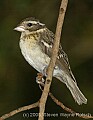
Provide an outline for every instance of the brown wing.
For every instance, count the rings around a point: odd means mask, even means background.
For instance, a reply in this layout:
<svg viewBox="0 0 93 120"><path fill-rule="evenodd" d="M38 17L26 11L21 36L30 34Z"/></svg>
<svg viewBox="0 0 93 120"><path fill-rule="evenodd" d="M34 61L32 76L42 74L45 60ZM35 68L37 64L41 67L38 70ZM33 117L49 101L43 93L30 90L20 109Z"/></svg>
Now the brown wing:
<svg viewBox="0 0 93 120"><path fill-rule="evenodd" d="M54 35L51 31L46 28L46 29L45 33L44 31L40 39L40 42L39 43L44 53L48 55L50 58L51 56L52 47L53 45ZM59 48L57 60L57 64L61 65L66 72L70 75L72 79L76 82L76 81L72 72L70 66L67 54L63 51L62 47L60 44Z"/></svg>
<svg viewBox="0 0 93 120"><path fill-rule="evenodd" d="M58 58L58 59L61 63L61 61L64 61L64 64L66 68L69 72L70 75L75 82L76 82L76 80L71 70L71 69L68 58L67 54L63 51L61 44L59 47Z"/></svg>

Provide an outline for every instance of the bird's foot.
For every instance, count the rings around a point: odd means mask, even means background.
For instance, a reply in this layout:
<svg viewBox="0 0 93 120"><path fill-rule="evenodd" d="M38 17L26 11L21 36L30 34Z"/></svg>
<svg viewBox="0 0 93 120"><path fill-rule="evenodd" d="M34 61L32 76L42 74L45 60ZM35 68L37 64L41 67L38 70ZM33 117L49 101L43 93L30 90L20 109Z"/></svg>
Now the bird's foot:
<svg viewBox="0 0 93 120"><path fill-rule="evenodd" d="M43 83L44 85L45 79L44 81L43 74L41 73L37 73L36 81L38 84L42 84Z"/></svg>

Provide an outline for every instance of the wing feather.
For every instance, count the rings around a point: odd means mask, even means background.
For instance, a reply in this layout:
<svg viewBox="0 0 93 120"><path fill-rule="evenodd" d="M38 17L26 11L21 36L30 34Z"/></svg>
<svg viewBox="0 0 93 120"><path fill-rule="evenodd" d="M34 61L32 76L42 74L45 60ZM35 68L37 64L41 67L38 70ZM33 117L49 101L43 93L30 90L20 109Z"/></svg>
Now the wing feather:
<svg viewBox="0 0 93 120"><path fill-rule="evenodd" d="M51 56L53 44L54 36L53 32L52 32L48 29L46 27L46 31L44 31L40 39L39 44L40 44L42 49L44 53L48 55L50 58ZM63 63L62 65L62 67L63 65L66 70L67 73L68 71L68 73L75 82L76 82L75 78L71 70L68 58L67 54L63 51L61 44L59 47L58 55L57 60L59 64L60 61L60 64Z"/></svg>

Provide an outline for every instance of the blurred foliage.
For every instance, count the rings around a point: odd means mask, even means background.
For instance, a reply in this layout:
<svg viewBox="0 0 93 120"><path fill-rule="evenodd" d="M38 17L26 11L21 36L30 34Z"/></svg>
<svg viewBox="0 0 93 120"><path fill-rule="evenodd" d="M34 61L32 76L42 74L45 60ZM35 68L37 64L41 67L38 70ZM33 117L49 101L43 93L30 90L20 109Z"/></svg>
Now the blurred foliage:
<svg viewBox="0 0 93 120"><path fill-rule="evenodd" d="M22 106L30 104L37 101L40 97L41 93L38 86L35 81L35 76L36 78L37 71L35 70L26 62L21 54L19 47L19 40L20 34L12 30L15 26L24 18L31 16L38 18L41 21L46 24L47 27L54 32L55 32L59 8L61 0L25 0L1 0L0 3L0 116L12 110ZM84 113L93 113L93 102L92 104L93 98L93 93L92 95L93 87L93 76L92 78L93 72L93 0L69 0L68 8L66 14L63 28L62 37L62 45L67 54L68 54L71 65L71 67L76 78L79 86L83 93L84 93L88 100L88 104L86 105L78 106L74 101L70 93L66 87L65 85L54 79L53 84L52 82L51 90L56 97L66 105L79 112ZM47 102L46 108L46 112L51 113L67 113L59 107L49 98ZM17 115L16 115L11 118L8 119L10 120L14 120L18 119L22 120L27 119L22 117L23 113L21 113ZM46 116L46 120L48 119L56 120L56 119L60 120L63 119L63 120L67 119L66 117L62 117L58 116L60 117L53 117L47 118ZM32 109L34 110L25 111L24 113L27 113L38 112L38 109ZM80 118L76 117L69 117L68 120L80 120ZM38 119L36 117L34 118L27 118L29 120L33 119L34 120Z"/></svg>

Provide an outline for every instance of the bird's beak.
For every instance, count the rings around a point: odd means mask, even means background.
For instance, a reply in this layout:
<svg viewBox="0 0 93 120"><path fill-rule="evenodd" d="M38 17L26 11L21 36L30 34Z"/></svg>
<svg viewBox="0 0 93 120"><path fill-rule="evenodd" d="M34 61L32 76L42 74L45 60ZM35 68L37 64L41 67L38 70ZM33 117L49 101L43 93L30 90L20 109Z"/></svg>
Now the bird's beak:
<svg viewBox="0 0 93 120"><path fill-rule="evenodd" d="M19 26L13 29L20 32L24 32L25 30L24 26Z"/></svg>

